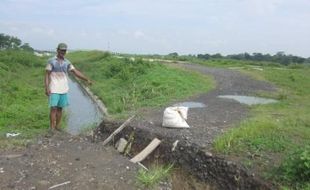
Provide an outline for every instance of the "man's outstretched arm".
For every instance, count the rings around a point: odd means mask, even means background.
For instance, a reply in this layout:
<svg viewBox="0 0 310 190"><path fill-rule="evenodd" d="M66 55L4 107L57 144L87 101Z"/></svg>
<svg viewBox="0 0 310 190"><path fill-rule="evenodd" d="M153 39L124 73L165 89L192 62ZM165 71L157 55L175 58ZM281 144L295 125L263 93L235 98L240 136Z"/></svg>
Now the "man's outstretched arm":
<svg viewBox="0 0 310 190"><path fill-rule="evenodd" d="M82 73L78 70L76 69L72 69L71 72L77 77L85 81L90 85L92 84L92 81L89 79Z"/></svg>

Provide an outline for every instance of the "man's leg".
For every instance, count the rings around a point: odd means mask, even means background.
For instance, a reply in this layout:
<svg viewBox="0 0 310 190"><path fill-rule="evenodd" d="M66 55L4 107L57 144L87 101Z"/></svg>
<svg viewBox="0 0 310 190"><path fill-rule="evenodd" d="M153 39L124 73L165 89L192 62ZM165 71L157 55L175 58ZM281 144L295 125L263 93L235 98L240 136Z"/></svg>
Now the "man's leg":
<svg viewBox="0 0 310 190"><path fill-rule="evenodd" d="M68 99L67 94L62 94L59 96L59 100L57 110L56 124L56 128L57 130L61 130L61 123L62 115L63 107L64 109L67 105L68 107Z"/></svg>
<svg viewBox="0 0 310 190"><path fill-rule="evenodd" d="M51 107L50 110L50 127L51 129L55 129L56 127L56 123L57 119L56 115L57 117L57 108L55 107Z"/></svg>
<svg viewBox="0 0 310 190"><path fill-rule="evenodd" d="M62 117L62 108L61 107L57 107L56 122L56 129L59 130L61 129L61 125L60 125Z"/></svg>

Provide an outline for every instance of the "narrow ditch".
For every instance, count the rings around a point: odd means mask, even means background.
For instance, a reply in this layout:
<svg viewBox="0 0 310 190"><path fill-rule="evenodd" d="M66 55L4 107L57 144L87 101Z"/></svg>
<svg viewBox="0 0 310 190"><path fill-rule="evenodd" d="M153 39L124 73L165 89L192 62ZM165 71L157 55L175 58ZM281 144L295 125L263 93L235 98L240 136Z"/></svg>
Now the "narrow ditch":
<svg viewBox="0 0 310 190"><path fill-rule="evenodd" d="M69 94L69 105L67 109L67 126L66 131L73 135L78 135L84 130L89 128L98 126L104 117L102 112L99 107L97 102L92 99L91 96L85 87L80 84L76 79L72 78L68 78L69 85L70 89Z"/></svg>
<svg viewBox="0 0 310 190"><path fill-rule="evenodd" d="M172 175L177 178L173 185L178 186L184 185L190 187L190 189L268 189L272 189L271 185L266 183L253 175L247 173L245 169L230 161L228 161L221 157L206 151L194 144L190 144L187 142L182 140L178 142L176 147L172 151L173 144L178 139L168 139L163 136L156 134L144 129L129 125L113 138L113 146L121 137L129 140L130 134L134 133L134 138L129 155L132 156L137 154L143 149L156 137L162 141L158 148L144 160L142 164L150 165L153 163L162 163L169 164L173 163L176 168L178 168ZM94 132L93 140L99 143L112 133L121 123L105 121L104 120ZM192 176L198 179L196 182L193 182Z"/></svg>

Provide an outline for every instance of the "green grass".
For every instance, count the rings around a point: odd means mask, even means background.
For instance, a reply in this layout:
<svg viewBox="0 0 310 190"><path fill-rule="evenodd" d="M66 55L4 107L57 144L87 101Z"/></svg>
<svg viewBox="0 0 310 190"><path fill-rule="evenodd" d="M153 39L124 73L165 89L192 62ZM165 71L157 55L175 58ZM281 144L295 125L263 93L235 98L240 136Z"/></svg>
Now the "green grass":
<svg viewBox="0 0 310 190"><path fill-rule="evenodd" d="M117 117L122 116L135 111L142 107L156 107L177 99L181 99L192 95L209 91L213 86L212 79L193 72L190 72L175 68L172 68L162 64L143 61L140 59L134 61L126 58L124 59L116 58L106 53L88 52L89 56L84 52L73 52L68 55L69 59L82 71L94 81L94 85L90 88L95 94L99 96L106 106L107 106L109 113ZM90 57L92 60L88 60L84 57Z"/></svg>
<svg viewBox="0 0 310 190"><path fill-rule="evenodd" d="M301 157L291 156L287 159L288 155L297 155L296 150L303 151L309 150L310 142L310 69L306 67L293 69L288 68L282 69L268 67L264 67L263 71L248 70L247 72L259 78L270 81L279 87L278 92L267 95L277 99L281 102L275 104L255 106L252 106L251 117L225 133L216 140L214 144L215 151L240 157L246 163L255 163L250 165L256 169L260 170L263 174L263 176L267 176L278 183L294 188L301 188L309 186L310 174L305 172L308 178L305 180L298 176L298 172L287 172L290 171L295 171L294 168L297 168L297 160ZM309 161L305 161L305 167L308 163L310 165Z"/></svg>
<svg viewBox="0 0 310 190"><path fill-rule="evenodd" d="M37 57L29 53L21 51L0 51L0 79L1 77L0 87L0 148L10 147L11 145L16 146L20 145L22 146L35 135L41 132L48 127L48 113L47 98L44 93L43 77L45 64L43 59ZM22 134L16 137L6 138L6 133L20 133Z"/></svg>
<svg viewBox="0 0 310 190"><path fill-rule="evenodd" d="M153 188L161 181L166 179L170 174L173 168L173 166L172 164L164 166L165 165L156 165L152 166L149 170L141 169L138 170L137 179L138 184L146 188Z"/></svg>

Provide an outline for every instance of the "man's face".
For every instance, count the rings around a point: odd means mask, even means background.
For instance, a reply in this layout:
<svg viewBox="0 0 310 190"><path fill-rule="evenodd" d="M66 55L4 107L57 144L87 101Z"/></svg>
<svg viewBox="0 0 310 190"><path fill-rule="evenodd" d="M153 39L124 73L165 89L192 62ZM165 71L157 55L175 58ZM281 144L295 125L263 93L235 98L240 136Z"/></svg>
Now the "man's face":
<svg viewBox="0 0 310 190"><path fill-rule="evenodd" d="M58 56L62 58L65 56L67 50L63 49L58 49L57 52L58 52Z"/></svg>

